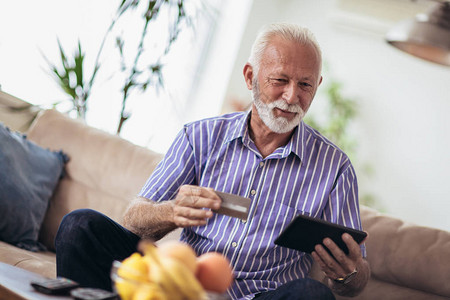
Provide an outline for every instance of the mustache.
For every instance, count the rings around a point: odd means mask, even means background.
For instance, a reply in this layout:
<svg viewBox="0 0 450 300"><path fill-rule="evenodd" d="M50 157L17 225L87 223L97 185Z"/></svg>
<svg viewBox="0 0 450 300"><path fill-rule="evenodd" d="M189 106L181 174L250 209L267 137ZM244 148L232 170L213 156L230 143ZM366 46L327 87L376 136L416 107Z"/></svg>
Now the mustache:
<svg viewBox="0 0 450 300"><path fill-rule="evenodd" d="M298 104L289 104L284 101L286 100L280 99L268 104L269 107L272 108L278 108L289 112L298 113L303 113L304 111L300 105Z"/></svg>

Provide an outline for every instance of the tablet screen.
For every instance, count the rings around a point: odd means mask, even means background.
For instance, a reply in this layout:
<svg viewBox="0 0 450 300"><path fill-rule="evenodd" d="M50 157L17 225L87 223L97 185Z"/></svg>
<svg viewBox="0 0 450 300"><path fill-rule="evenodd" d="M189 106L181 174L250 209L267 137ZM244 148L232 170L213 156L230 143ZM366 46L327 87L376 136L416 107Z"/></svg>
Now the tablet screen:
<svg viewBox="0 0 450 300"><path fill-rule="evenodd" d="M282 232L275 241L277 245L297 250L308 253L311 253L314 249L315 245L323 243L323 239L327 237L331 238L347 255L349 251L345 243L342 239L342 233L349 233L358 244L360 244L368 234L363 231L357 230L333 223L324 220L302 215L298 215L294 219Z"/></svg>

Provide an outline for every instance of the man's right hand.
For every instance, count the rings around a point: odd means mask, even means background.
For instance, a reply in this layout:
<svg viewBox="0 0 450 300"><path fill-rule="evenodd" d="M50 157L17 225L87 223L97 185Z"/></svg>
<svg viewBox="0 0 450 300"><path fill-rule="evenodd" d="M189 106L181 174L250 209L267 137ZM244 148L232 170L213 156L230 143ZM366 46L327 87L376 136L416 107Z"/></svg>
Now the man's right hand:
<svg viewBox="0 0 450 300"><path fill-rule="evenodd" d="M190 185L182 185L173 203L173 220L176 226L180 227L201 226L205 225L208 219L212 217L214 213L210 210L216 210L220 208L221 200L212 188L207 188Z"/></svg>

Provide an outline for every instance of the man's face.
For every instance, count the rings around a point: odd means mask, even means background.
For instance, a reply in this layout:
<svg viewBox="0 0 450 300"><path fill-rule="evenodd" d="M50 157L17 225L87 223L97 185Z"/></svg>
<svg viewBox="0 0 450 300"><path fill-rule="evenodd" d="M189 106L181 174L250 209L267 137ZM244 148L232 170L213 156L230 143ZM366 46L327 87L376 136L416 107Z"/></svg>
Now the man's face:
<svg viewBox="0 0 450 300"><path fill-rule="evenodd" d="M252 87L252 94L257 113L266 126L272 131L278 133L285 133L290 131L299 124L302 119L309 108L315 95L317 88L321 81L319 57L314 48L310 46L306 46L284 40L280 38L275 38L267 48L262 57L258 74L253 74Z"/></svg>
<svg viewBox="0 0 450 300"><path fill-rule="evenodd" d="M266 104L261 100L258 80L255 78L253 81L252 95L255 107L259 116L266 126L272 131L278 133L285 133L290 131L298 125L301 121L305 114L305 112L299 104L289 104L282 99L275 100ZM276 110L280 110L292 113L293 117L290 119L286 117L282 116L276 116L275 113Z"/></svg>

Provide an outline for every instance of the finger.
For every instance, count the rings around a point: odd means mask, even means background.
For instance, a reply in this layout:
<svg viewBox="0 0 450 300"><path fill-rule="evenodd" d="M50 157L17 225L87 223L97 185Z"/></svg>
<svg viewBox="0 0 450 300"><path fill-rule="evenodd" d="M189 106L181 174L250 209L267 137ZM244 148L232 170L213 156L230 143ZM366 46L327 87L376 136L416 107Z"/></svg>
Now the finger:
<svg viewBox="0 0 450 300"><path fill-rule="evenodd" d="M217 196L212 188L200 187L201 186L191 185L185 185L181 186L178 193L182 195L185 195L197 197L205 197L220 200L220 197Z"/></svg>
<svg viewBox="0 0 450 300"><path fill-rule="evenodd" d="M362 258L361 251L358 245L354 240L349 234L343 234L342 238L346 244L349 250L349 254L347 255L329 238L324 239L324 243L331 252L345 274L348 274L355 270L358 259ZM339 274L340 276L343 274Z"/></svg>
<svg viewBox="0 0 450 300"><path fill-rule="evenodd" d="M191 207L217 209L220 207L221 200L215 193L213 189L209 188L197 187L199 186L184 185L180 189L176 199L176 204L182 206L186 206Z"/></svg>
<svg viewBox="0 0 450 300"><path fill-rule="evenodd" d="M174 209L174 217L182 217L188 219L194 219L192 220L199 219L207 219L212 217L213 213L209 210L195 208L179 206L175 206Z"/></svg>
<svg viewBox="0 0 450 300"><path fill-rule="evenodd" d="M218 209L220 206L220 202L214 199L202 197L189 196L185 195L180 195L180 194L176 196L175 202L176 206L186 207L197 208L203 208Z"/></svg>
<svg viewBox="0 0 450 300"><path fill-rule="evenodd" d="M178 227L201 226L205 225L207 223L207 219L211 218L213 214L212 212L208 210L191 208L178 206L174 206L174 222Z"/></svg>
<svg viewBox="0 0 450 300"><path fill-rule="evenodd" d="M178 200L178 204L181 205L193 207L202 207L198 205L198 201L200 200L202 192L201 188L197 186L187 185L181 187L179 192L177 196Z"/></svg>
<svg viewBox="0 0 450 300"><path fill-rule="evenodd" d="M361 249L359 244L355 241L351 235L347 233L345 233L342 235L342 239L347 246L347 247L349 250L349 254L348 256L353 260L355 260L362 257Z"/></svg>
<svg viewBox="0 0 450 300"><path fill-rule="evenodd" d="M180 227L184 227L201 226L206 225L207 221L206 219L191 219L185 218L181 216L175 216L174 218L174 222L176 226Z"/></svg>
<svg viewBox="0 0 450 300"><path fill-rule="evenodd" d="M202 191L201 190L201 189L195 186L190 186L190 195L195 197L199 197L200 196Z"/></svg>
<svg viewBox="0 0 450 300"><path fill-rule="evenodd" d="M215 193L214 189L213 189L209 187L207 188L202 188L202 196L207 197L220 202L222 201L220 197Z"/></svg>
<svg viewBox="0 0 450 300"><path fill-rule="evenodd" d="M366 235L366 237L361 241L360 245L366 242L369 238L369 232L365 231Z"/></svg>
<svg viewBox="0 0 450 300"><path fill-rule="evenodd" d="M320 266L319 267L325 275L329 277L333 276L333 274L331 274L329 269L327 267L325 263L321 258L316 251L313 251L311 254L316 263Z"/></svg>
<svg viewBox="0 0 450 300"><path fill-rule="evenodd" d="M328 277L332 279L338 278L340 276L335 272L334 267L334 265L327 263L323 251L324 251L328 254L323 248L321 245L316 245L315 250L317 250L311 253L313 257L313 258L317 263L324 274Z"/></svg>
<svg viewBox="0 0 450 300"><path fill-rule="evenodd" d="M322 266L321 267L322 271L326 273L329 277L333 279L344 275L348 273L342 267L340 262L339 262L332 256L330 254L325 248L323 245L320 244L315 246L315 250L322 262Z"/></svg>
<svg viewBox="0 0 450 300"><path fill-rule="evenodd" d="M346 264L348 259L346 255L333 240L329 238L325 238L323 241L323 244L329 249L332 254L332 255L337 262L342 265L344 265Z"/></svg>

